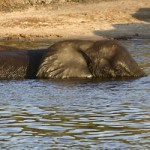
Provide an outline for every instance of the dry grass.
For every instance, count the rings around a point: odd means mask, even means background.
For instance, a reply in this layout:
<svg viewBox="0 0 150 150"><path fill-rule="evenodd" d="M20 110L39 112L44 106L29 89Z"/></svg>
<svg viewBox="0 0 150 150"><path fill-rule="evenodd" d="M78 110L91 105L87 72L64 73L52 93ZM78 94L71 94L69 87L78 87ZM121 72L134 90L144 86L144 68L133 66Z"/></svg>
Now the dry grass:
<svg viewBox="0 0 150 150"><path fill-rule="evenodd" d="M67 4L72 3L70 4L75 3L93 3L105 1L112 1L112 0L0 0L0 11L10 12L16 10L20 10L25 9L31 7L43 7L51 5L51 6L55 5L55 6ZM114 0L113 1L117 1L118 0Z"/></svg>
<svg viewBox="0 0 150 150"><path fill-rule="evenodd" d="M22 8L20 9L24 8L24 4L25 6L24 0L0 0L0 11L4 11L8 12L18 9Z"/></svg>

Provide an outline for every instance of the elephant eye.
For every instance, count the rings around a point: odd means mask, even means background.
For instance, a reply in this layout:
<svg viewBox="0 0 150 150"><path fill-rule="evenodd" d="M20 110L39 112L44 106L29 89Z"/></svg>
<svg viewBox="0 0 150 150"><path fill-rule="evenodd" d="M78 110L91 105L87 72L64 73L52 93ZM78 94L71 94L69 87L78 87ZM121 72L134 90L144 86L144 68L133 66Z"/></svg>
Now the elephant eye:
<svg viewBox="0 0 150 150"><path fill-rule="evenodd" d="M115 70L117 76L129 76L130 75L130 71L129 70L125 64L121 62L118 62L115 66L114 70Z"/></svg>

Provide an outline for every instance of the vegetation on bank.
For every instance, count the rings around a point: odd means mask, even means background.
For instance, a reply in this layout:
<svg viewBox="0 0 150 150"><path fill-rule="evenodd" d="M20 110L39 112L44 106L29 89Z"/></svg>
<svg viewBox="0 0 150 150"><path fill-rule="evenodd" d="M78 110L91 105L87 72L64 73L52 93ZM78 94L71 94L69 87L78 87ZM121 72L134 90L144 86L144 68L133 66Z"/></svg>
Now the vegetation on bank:
<svg viewBox="0 0 150 150"><path fill-rule="evenodd" d="M25 9L31 7L42 7L50 5L61 5L71 3L93 3L105 1L113 1L111 0L0 0L0 11L11 12L9 11L20 10Z"/></svg>

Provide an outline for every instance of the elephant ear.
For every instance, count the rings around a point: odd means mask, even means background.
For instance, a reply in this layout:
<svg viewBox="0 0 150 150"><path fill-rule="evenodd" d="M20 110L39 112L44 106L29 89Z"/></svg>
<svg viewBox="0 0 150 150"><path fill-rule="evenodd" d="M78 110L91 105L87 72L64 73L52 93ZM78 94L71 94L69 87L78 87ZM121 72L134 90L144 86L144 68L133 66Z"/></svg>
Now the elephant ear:
<svg viewBox="0 0 150 150"><path fill-rule="evenodd" d="M56 45L50 47L48 52L43 59L43 60L40 66L37 74L37 78L47 78L45 79L54 78L63 78L61 79L68 78L79 78L77 77L84 78L88 78L92 77L92 75L89 70L88 65L90 60L89 60L88 56L84 53L71 45L70 46L68 45L62 46L62 47L56 44Z"/></svg>

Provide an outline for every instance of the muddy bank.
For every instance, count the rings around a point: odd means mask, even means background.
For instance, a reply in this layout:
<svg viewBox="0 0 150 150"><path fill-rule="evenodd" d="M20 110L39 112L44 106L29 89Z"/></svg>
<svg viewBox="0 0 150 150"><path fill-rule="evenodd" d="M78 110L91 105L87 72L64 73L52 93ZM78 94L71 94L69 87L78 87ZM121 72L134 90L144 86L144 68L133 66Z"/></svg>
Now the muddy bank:
<svg viewBox="0 0 150 150"><path fill-rule="evenodd" d="M26 9L19 10L15 10L10 12L0 12L0 37L3 39L28 39L32 40L39 39L55 39L78 38L87 38L98 39L106 37L107 38L125 38L150 38L150 3L146 0L142 0L138 2L138 4L136 0L116 0L112 1L106 0L94 0L87 4L86 0L78 0L73 1L73 0L67 2L65 1L59 1L59 3L53 3L53 5L47 5L43 4L39 7L35 7L35 4L34 4ZM34 2L40 2L39 0Z"/></svg>

